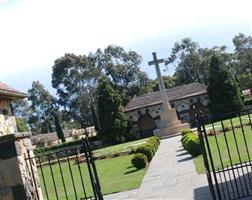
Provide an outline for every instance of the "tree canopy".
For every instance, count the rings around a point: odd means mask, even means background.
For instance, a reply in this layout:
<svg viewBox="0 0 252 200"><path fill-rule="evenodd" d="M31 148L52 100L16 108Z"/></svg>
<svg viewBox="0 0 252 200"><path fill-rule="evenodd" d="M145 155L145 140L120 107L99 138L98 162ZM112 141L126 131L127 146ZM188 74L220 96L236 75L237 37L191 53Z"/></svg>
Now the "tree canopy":
<svg viewBox="0 0 252 200"><path fill-rule="evenodd" d="M28 90L29 97L28 99L31 103L31 107L32 111L28 122L29 123L32 130L33 131L40 132L44 133L53 132L51 115L52 111L57 108L56 101L56 99L50 94L48 90L46 90L42 84L38 81L34 81L32 84L32 88Z"/></svg>
<svg viewBox="0 0 252 200"><path fill-rule="evenodd" d="M72 53L67 53L61 57L55 60L52 70L52 86L57 90L56 98L48 92L40 82L34 81L30 90L28 91L29 95L28 101L24 100L14 101L12 105L14 112L19 118L20 130L26 130L26 125L23 121L27 122L31 131L42 132L49 132L55 129L55 124L51 112L56 110L59 116L63 128L77 128L95 125L96 129L105 135L109 132L116 138L114 142L119 141L122 136L118 133L107 131L106 123L113 123L104 117L107 116L114 120L116 127L112 126L113 130L120 127L124 130L125 118L122 113L122 107L126 105L134 95L138 96L145 93L158 90L158 81L150 79L145 72L141 70L140 66L143 58L136 52L131 50L126 50L122 47L114 45L110 45L103 49L98 49L93 53L86 55L76 55ZM185 38L175 43L169 56L167 56L166 63L167 68L174 67L176 72L173 75L163 76L165 87L169 88L194 82L204 83L208 86L210 98L210 109L213 113L220 114L224 113L224 111L239 110L242 105L240 97L241 93L240 89L247 89L252 87L252 37L241 33L234 36L233 40L234 50L230 51L226 46L216 46L204 48L190 38ZM222 101L226 95L230 100L227 108ZM110 105L116 105L110 110L105 104L106 101ZM100 91L103 86L104 92ZM115 116L115 112L120 113ZM233 94L234 98L230 98ZM109 109L101 111L103 109Z"/></svg>
<svg viewBox="0 0 252 200"><path fill-rule="evenodd" d="M170 56L167 59L166 64L167 68L171 67L175 67L175 71L174 75L176 78L176 84L178 85L187 84L195 82L203 83L208 85L208 79L210 63L211 58L213 55L217 55L221 57L226 62L231 63L232 57L229 53L226 52L226 46L217 46L210 48L201 48L198 43L194 42L191 38L185 38L178 42L175 43Z"/></svg>
<svg viewBox="0 0 252 200"><path fill-rule="evenodd" d="M98 109L100 126L101 130L99 132L100 136L105 139L105 141L112 143L117 143L121 142L123 138L126 133L128 124L126 115L123 111L122 102L121 96L116 92L111 85L111 83L104 77L100 79L99 84L97 91L98 99Z"/></svg>
<svg viewBox="0 0 252 200"><path fill-rule="evenodd" d="M209 84L207 90L209 98L209 108L212 114L216 116L220 116L228 113L237 112L241 110L243 106L243 100L241 94L241 90L239 87L239 83L237 79L233 74L229 72L227 67L221 58L217 56L214 56L211 58L210 69Z"/></svg>
<svg viewBox="0 0 252 200"><path fill-rule="evenodd" d="M64 54L66 55L56 60L53 67L52 80L52 86L57 90L57 94L59 97L58 103L63 106L67 116L68 114L72 118L80 123L82 127L86 127L92 125L94 122L95 116L92 115L91 109L93 106L94 90L96 87L98 79L101 74L101 69L97 67L91 58L85 55L81 56L77 56L73 54Z"/></svg>

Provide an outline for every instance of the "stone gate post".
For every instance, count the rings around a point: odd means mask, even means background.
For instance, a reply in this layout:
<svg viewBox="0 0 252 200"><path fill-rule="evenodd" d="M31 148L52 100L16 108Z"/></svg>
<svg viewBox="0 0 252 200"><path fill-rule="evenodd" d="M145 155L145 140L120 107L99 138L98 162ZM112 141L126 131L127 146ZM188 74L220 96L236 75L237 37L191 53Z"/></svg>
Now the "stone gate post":
<svg viewBox="0 0 252 200"><path fill-rule="evenodd" d="M35 160L33 158L30 163L27 156L27 150L31 150L29 155L33 156L32 147L30 138L30 133L17 133L5 135L0 137L0 200L43 200L41 189L39 182Z"/></svg>

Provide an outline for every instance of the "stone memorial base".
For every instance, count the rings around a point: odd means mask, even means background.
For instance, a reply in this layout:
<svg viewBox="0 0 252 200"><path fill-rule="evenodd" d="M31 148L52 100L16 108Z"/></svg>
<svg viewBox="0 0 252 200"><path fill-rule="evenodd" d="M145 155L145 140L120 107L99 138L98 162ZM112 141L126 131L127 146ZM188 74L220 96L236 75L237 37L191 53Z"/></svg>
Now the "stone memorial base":
<svg viewBox="0 0 252 200"><path fill-rule="evenodd" d="M183 123L183 125L179 119L178 121L176 110L174 109L166 109L160 113L161 122L160 123L160 128L155 130L154 131L154 135L159 137L160 138L165 138L175 134L181 133L183 129L191 128L189 127L191 126L187 123Z"/></svg>

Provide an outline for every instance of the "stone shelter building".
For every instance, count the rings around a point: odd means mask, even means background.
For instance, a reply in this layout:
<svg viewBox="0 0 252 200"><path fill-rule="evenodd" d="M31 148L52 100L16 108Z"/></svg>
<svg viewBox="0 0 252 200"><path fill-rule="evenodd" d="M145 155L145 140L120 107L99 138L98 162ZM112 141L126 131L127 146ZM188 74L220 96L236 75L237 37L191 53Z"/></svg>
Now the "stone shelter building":
<svg viewBox="0 0 252 200"><path fill-rule="evenodd" d="M208 101L207 88L205 85L198 83L192 83L186 85L178 86L167 90L167 96L172 108L175 108L179 119L183 123L190 123L191 127L195 126L195 111L200 112L206 116L210 116L207 107ZM160 127L160 113L162 104L161 97L160 93L159 92L154 92L135 97L131 100L125 108L125 112L126 112L130 120L133 124L133 130L140 135L138 137L147 137L154 134L152 132Z"/></svg>
<svg viewBox="0 0 252 200"><path fill-rule="evenodd" d="M0 136L17 132L15 117L11 115L13 115L11 107L11 101L17 99L22 99L28 96L27 95L27 94L21 92L5 84L0 82Z"/></svg>

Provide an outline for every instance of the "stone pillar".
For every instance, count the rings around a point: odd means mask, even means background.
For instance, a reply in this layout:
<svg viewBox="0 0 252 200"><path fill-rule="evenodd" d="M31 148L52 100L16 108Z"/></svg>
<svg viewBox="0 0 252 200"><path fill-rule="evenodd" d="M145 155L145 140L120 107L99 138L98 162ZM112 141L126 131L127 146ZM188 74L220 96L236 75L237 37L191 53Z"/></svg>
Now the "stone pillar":
<svg viewBox="0 0 252 200"><path fill-rule="evenodd" d="M18 133L14 134L5 135L0 137L0 200L43 200L41 189L39 183L39 178L37 172L36 164L34 159L29 162L28 158L27 149L31 150L30 153L31 157L33 156L32 147L30 139L30 133ZM31 168L33 169L33 175Z"/></svg>

